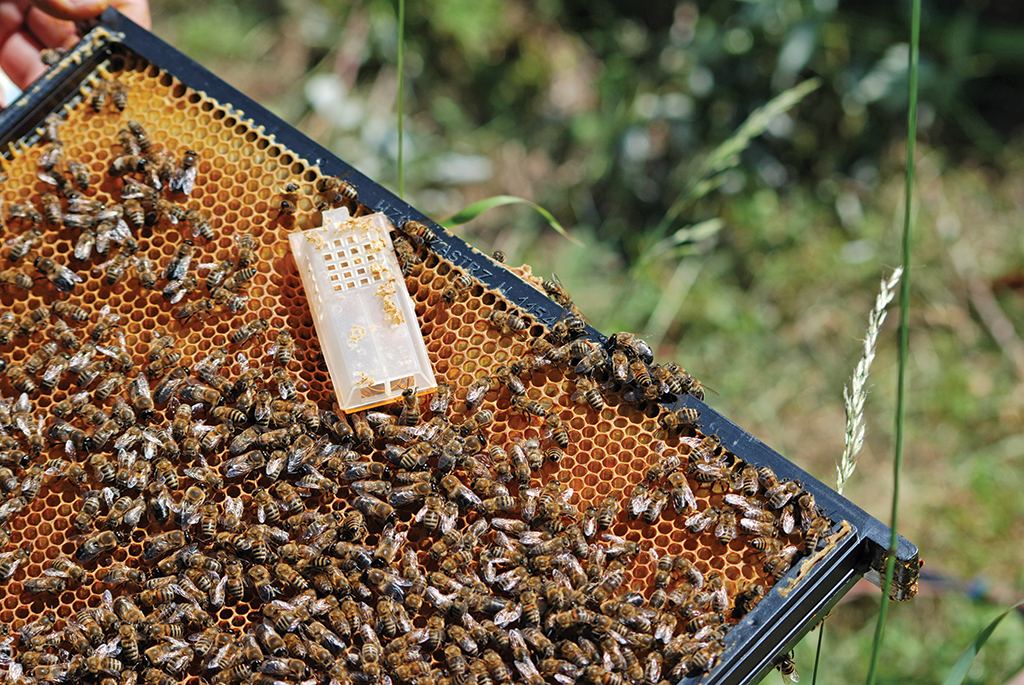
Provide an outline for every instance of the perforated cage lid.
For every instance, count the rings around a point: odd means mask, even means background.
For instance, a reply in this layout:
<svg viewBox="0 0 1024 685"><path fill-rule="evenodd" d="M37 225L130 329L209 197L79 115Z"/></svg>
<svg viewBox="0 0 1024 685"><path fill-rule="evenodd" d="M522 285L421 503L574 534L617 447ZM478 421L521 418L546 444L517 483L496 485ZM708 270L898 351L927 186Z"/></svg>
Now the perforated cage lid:
<svg viewBox="0 0 1024 685"><path fill-rule="evenodd" d="M323 227L290 234L289 238L339 405L348 413L393 401L411 387L419 394L437 386L411 300L389 234L392 227L382 213L352 218L346 208L323 212Z"/></svg>

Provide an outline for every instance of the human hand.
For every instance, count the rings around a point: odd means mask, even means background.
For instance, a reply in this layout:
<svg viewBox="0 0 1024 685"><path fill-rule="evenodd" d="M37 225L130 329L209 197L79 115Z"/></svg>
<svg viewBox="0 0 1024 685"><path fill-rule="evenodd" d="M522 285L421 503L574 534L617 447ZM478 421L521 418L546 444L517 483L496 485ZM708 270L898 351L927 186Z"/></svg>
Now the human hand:
<svg viewBox="0 0 1024 685"><path fill-rule="evenodd" d="M0 67L18 87L23 89L44 73L46 69L40 57L40 51L45 48L71 48L78 40L73 22L98 16L110 4L133 21L148 29L151 24L148 0L0 0Z"/></svg>

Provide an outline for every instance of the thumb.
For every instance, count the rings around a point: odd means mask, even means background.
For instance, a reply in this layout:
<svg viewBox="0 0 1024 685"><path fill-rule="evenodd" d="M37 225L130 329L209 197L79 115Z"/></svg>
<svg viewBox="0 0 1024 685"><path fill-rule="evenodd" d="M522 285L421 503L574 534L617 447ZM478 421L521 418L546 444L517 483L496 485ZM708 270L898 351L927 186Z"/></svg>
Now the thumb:
<svg viewBox="0 0 1024 685"><path fill-rule="evenodd" d="M109 0L31 0L32 4L44 12L58 19L75 21L87 19L97 16L109 5Z"/></svg>

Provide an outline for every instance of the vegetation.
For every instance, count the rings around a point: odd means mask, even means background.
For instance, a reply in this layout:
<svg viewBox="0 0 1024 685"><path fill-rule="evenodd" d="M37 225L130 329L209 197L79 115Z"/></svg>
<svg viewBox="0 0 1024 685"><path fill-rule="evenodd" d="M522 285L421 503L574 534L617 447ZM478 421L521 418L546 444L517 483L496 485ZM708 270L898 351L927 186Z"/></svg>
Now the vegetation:
<svg viewBox="0 0 1024 685"><path fill-rule="evenodd" d="M585 248L567 241L530 207L498 208L455 230L483 250L499 249L543 275L556 272L583 311L604 331L630 330L647 335L663 359L675 359L719 393L708 398L715 407L828 484L844 447L844 387L855 367L879 280L898 265L903 217L908 9L900 3L775 2L634 3L599 1L427 0L406 6L404 159L406 199L440 220L485 197L516 194L546 208ZM1015 8L977 3L953 10L934 2L924 3L921 66L921 136L916 157L915 238L901 532L920 547L926 571L948 581L924 583L918 600L891 607L878 682L940 683L974 636L1019 597L1024 580L1020 535L1024 517L1024 276L1024 239L1018 227L1024 188L1024 149L1014 130L1023 94L1009 85L1019 76L1024 38L1013 26ZM386 186L397 189L396 4L385 1L292 0L256 2L152 0L156 32ZM868 428L857 471L847 482L845 495L881 520L888 520L896 383L896 316L882 327L864 409ZM866 676L879 594L854 592L834 612L824 636L820 682L856 682ZM1024 667L1024 626L1013 614L996 630L967 673L966 683L1004 683ZM757 109L810 76L821 83L719 169L714 153ZM797 648L797 667L809 679L817 635ZM628 286L628 307L615 306Z"/></svg>

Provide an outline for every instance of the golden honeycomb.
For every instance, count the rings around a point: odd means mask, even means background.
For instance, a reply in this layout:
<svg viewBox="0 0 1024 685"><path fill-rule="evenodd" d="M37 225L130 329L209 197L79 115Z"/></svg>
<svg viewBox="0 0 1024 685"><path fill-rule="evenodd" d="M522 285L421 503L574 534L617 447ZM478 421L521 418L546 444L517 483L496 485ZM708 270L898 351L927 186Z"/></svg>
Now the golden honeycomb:
<svg viewBox="0 0 1024 685"><path fill-rule="evenodd" d="M63 160L51 165L53 133L13 148L1 190L6 220L2 306L0 353L6 366L0 385L4 445L0 518L10 540L0 552L0 575L18 563L0 587L0 625L9 627L1 663L47 681L112 680L134 670L147 682L303 680L312 672L339 682L377 682L370 642L382 643L384 673L394 682L529 682L657 683L713 667L727 630L816 538L804 530L824 520L802 489L756 474L692 425L666 429L667 408L636 396L643 356L625 345L632 371L617 379L610 362L577 374L579 357L600 353L598 347L529 319L502 297L431 251L429 232L396 233L409 288L437 379L452 390L447 408L429 395L403 414L402 403L350 418L353 423L371 420L378 431L368 442L326 428L336 403L286 235L318 224L321 204L346 205L357 216L370 211L238 113L126 51L115 51L62 112L58 132ZM357 496L343 472L355 462L387 465L391 491L410 473L397 464L419 445L429 447L412 465L457 515L428 531L422 494L395 512L393 528L365 509L365 536L348 539L339 521L354 514ZM281 372L296 384L297 397L263 424L263 437L280 426L300 426L279 443L266 446L263 461L295 451L302 433L313 437L298 466L279 475L301 495L301 511L287 504L263 463L232 475L243 450L234 449L258 416L260 399L237 415L214 414L252 394L231 392L243 375L281 401L290 390L277 382ZM107 252L75 258L85 230L70 216L73 202L121 203L127 184L160 182L167 187L142 201L146 222L124 222L132 237L115 236ZM147 416L138 392L158 336L173 338L185 380ZM52 362L97 335L95 358L123 370L123 381L108 398L96 397L111 368L83 389L74 373L54 371L52 389L42 383ZM88 574L82 582L46 571L58 557L72 559L107 526L114 500L146 507L136 526L112 521L118 544L81 563ZM305 666L259 654L244 642L274 606L296 617L281 622L290 650ZM180 511L188 491L217 506L220 532L210 537L196 524L154 518L160 490ZM418 608L410 596L423 591L407 562L382 580L352 546L376 553L392 533L400 540L394 564L411 552L434 590ZM370 618L386 595L408 607L409 624L361 632L331 611L333 596ZM148 614L143 621L122 614L85 648L72 641L74 631L120 597L132 599ZM245 235L252 237L255 274L215 301L205 280L226 260L238 274ZM567 447L507 479L497 478L502 454L555 448L552 415L566 428ZM120 400L139 409L100 447L97 433L111 422L63 409L83 392L109 417ZM667 478L648 471L672 458L697 507L677 513L667 496ZM60 333L57 313L32 325L30 317L59 301L79 306L89 318ZM185 528L188 553L145 557L155 537ZM163 293L182 248L194 253L183 273L197 278L193 291ZM479 632L481 621L500 618L509 633L533 635L525 649ZM497 481L508 490L510 511L490 511L472 501ZM25 413L23 372L52 339L61 343L56 354L40 363ZM103 582L119 564L146 571L150 584ZM210 399L195 375L225 352L212 378L225 386ZM192 426L175 447L168 447L182 405L193 405ZM54 577L67 588L56 592L28 593L26 580ZM619 503L608 529L589 530L609 496ZM661 515L625 511L665 489ZM99 512L83 529L78 525L89 491L99 491ZM243 569L243 597L234 600L225 561ZM114 447L133 419L144 437L119 452ZM587 555L574 552L565 528L587 530ZM277 575L277 560L286 560L312 590ZM89 189L74 191L71 160L85 165ZM435 643L427 630L440 616L448 625L446 644ZM60 221L46 219L48 195L62 192ZM242 503L241 527L226 531L229 502ZM267 531L276 536L264 562L252 542ZM740 522L761 514L771 533L756 535ZM77 445L53 428L69 424L90 437ZM176 486L152 466L167 457L180 479ZM141 285L143 258L155 264L156 288ZM295 338L294 360L279 358L283 331ZM152 146L141 166L126 146L145 141ZM196 161L194 188L181 191L191 153ZM51 259L69 271L39 272L37 259ZM195 469L206 465L224 483L205 483ZM130 623L138 639L137 656L120 630ZM141 599L152 588L171 588L159 603ZM198 213L178 219L158 199ZM203 556L221 563L206 570L185 566ZM669 557L677 564L658 581L657 562ZM176 633L149 632L171 615ZM154 393L171 372L163 370L146 383ZM561 362L556 351L576 344L579 355ZM14 259L32 230L40 233L25 255ZM36 279L23 290L10 268ZM216 636L209 651L201 652L199 634ZM518 362L521 389L504 372ZM527 516L545 497L555 508ZM201 443L222 430L222 441L209 449ZM343 578L323 587L328 567ZM171 557L183 562L169 571L158 563ZM497 531L525 521L526 533ZM97 455L112 465L108 474L95 467ZM460 551L458 537L472 535L475 542ZM492 649L509 673L484 657ZM458 625L470 630L470 643L460 642ZM555 655L531 629L558 645ZM142 126L144 137L127 130L129 120ZM29 205L45 216L38 222L27 217ZM312 624L338 632L335 643ZM532 554L552 540L554 554ZM582 396L588 381L600 402ZM101 336L96 324L118 317ZM510 581L487 579L486 566ZM731 533L718 514L733 514ZM528 609L538 601L539 624ZM195 230L204 218L211 232Z"/></svg>

